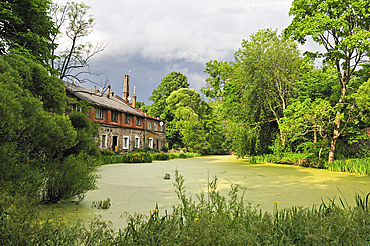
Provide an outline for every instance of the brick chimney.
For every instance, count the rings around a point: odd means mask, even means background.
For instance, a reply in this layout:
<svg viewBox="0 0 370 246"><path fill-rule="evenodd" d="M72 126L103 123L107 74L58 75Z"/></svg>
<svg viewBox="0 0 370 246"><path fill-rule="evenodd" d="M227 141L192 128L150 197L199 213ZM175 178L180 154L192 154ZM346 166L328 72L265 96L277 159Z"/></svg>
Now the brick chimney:
<svg viewBox="0 0 370 246"><path fill-rule="evenodd" d="M127 101L128 103L129 89L129 75L124 75L123 91L123 100Z"/></svg>
<svg viewBox="0 0 370 246"><path fill-rule="evenodd" d="M132 107L135 108L136 108L136 94L135 96L136 92L136 86L134 86L134 93L132 99Z"/></svg>
<svg viewBox="0 0 370 246"><path fill-rule="evenodd" d="M110 90L111 86L109 85L108 84L107 94L106 95L108 99L110 95Z"/></svg>

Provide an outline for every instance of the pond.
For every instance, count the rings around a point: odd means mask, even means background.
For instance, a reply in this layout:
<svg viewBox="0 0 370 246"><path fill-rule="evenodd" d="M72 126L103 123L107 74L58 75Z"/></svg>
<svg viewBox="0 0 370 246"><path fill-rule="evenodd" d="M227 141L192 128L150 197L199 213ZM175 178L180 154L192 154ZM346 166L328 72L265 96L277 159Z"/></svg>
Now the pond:
<svg viewBox="0 0 370 246"><path fill-rule="evenodd" d="M325 202L336 197L337 204L339 204L340 190L350 205L355 205L354 195L361 192L366 193L370 192L370 177L366 176L347 173L332 172L325 170L286 165L270 164L250 164L244 159L238 159L234 156L207 156L188 159L176 159L168 161L157 161L146 164L115 164L102 166L97 170L101 177L98 184L99 189L87 193L85 198L78 206L68 201L63 201L57 206L52 206L55 211L65 213L66 218L81 218L87 221L94 215L102 214L103 219L112 221L115 229L126 226L126 219L120 217L125 211L133 214L134 212L148 215L151 210L158 204L160 215L164 215L166 209L170 214L173 205L178 203L173 183L176 169L184 176L187 195L197 200L195 195L199 194L202 190L207 191L207 180L213 181L215 174L218 178L218 189L222 195L227 195L231 184L238 184L240 196L244 193L244 201L260 208L264 211L272 211L275 201L279 202L278 208L297 206L310 207L314 204L320 205L322 198ZM111 198L112 206L106 210L90 207L93 201L105 200ZM170 181L163 178L167 172L171 175ZM48 207L48 211L52 208Z"/></svg>

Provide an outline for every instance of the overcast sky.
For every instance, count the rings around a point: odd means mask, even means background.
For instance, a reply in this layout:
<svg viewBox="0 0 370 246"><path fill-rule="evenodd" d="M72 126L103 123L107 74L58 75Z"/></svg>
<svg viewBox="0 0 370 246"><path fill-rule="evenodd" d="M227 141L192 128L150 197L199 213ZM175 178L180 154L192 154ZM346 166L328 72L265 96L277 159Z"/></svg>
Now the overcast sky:
<svg viewBox="0 0 370 246"><path fill-rule="evenodd" d="M211 60L220 60L229 61L233 60L233 55L240 47L242 39L248 39L250 34L264 28L278 29L280 32L289 25L292 18L288 15L292 0L150 0L86 0L83 2L91 7L90 13L96 18L96 28L90 36L92 40L104 41L108 45L103 52L91 60L91 69L95 71L105 73L95 80L99 82L108 78L115 94L122 96L122 86L123 76L130 73L130 95L133 95L133 86L136 85L136 95L138 101L143 101L147 104L151 104L148 98L164 76L173 71L181 72L187 76L190 87L199 91L205 84L206 73L204 73L205 63ZM92 89L92 85L85 84L81 85Z"/></svg>

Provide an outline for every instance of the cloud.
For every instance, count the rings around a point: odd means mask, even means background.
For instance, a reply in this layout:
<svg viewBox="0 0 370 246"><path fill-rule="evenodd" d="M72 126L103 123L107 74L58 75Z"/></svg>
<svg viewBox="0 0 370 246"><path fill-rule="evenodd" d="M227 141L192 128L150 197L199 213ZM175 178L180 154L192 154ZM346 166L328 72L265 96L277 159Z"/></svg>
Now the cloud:
<svg viewBox="0 0 370 246"><path fill-rule="evenodd" d="M106 73L98 79L101 83L105 78L105 76L109 77L110 83L119 96L121 92L123 75L131 71L131 82L137 86L138 100L143 100L148 103L147 98L158 85L163 77L172 71L178 71L187 76L191 87L199 91L205 84L206 73L204 74L205 63L211 60L233 60L233 55L239 48L243 39L248 39L250 34L264 28L282 29L288 26L291 20L288 14L291 4L291 0L200 0L83 0L87 5L91 6L91 12L96 20L96 30L89 36L89 40L98 40L106 42L108 46L102 53L93 58L91 65L92 70Z"/></svg>
<svg viewBox="0 0 370 246"><path fill-rule="evenodd" d="M104 39L109 45L103 54L108 56L117 55L123 59L133 55L139 55L154 62L184 59L190 62L200 62L204 63L212 59L222 59L232 51L235 52L240 45L242 38L247 39L250 32L254 32L261 28L271 27L276 28L286 19L290 4L290 1L248 1L238 1L234 0L224 1L197 1L191 0L183 1L179 0L137 1L104 1L90 0L85 3L92 5L92 11L97 21L97 31L93 34L94 38ZM276 16L283 12L285 16Z"/></svg>

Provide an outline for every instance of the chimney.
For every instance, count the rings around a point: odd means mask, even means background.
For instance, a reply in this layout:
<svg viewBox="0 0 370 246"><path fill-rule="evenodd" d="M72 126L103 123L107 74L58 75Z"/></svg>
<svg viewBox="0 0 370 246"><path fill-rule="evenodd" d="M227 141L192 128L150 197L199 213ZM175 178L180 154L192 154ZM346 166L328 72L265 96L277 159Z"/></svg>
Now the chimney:
<svg viewBox="0 0 370 246"><path fill-rule="evenodd" d="M132 107L135 108L136 108L136 94L135 96L136 92L136 86L134 86L134 94L132 98Z"/></svg>
<svg viewBox="0 0 370 246"><path fill-rule="evenodd" d="M106 95L108 99L110 95L110 85L108 85L107 94Z"/></svg>
<svg viewBox="0 0 370 246"><path fill-rule="evenodd" d="M124 75L123 91L123 100L128 101L129 91L129 75Z"/></svg>

